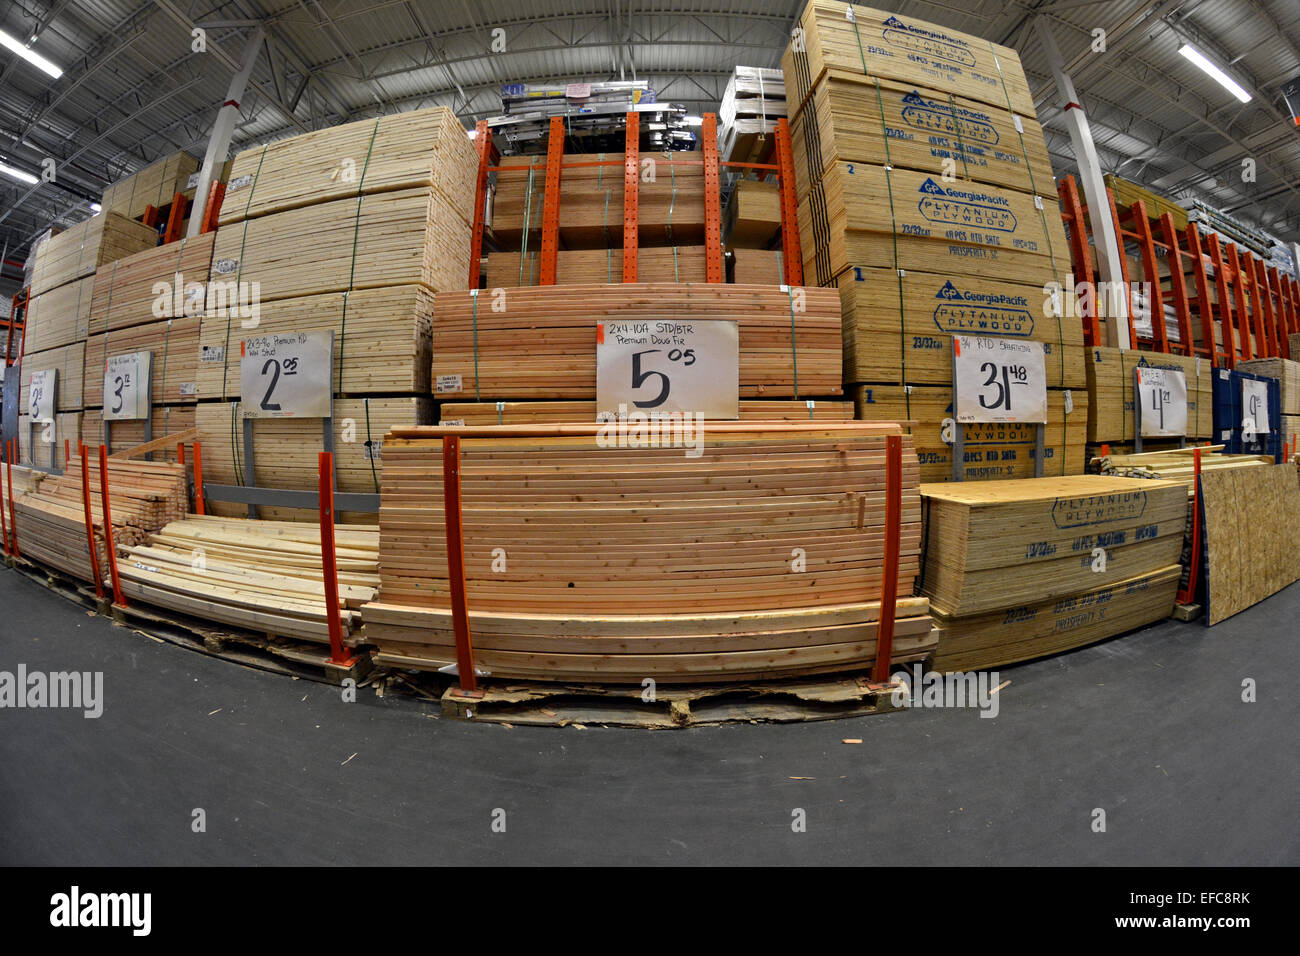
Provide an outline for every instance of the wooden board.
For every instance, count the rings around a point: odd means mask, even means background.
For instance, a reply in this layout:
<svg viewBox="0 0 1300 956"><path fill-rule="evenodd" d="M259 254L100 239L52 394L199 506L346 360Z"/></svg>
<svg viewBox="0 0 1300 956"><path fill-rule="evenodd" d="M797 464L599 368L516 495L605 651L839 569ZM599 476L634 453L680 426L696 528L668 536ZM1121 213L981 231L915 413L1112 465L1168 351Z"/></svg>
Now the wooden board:
<svg viewBox="0 0 1300 956"><path fill-rule="evenodd" d="M102 213L51 238L36 253L31 282L32 295L40 295L67 283L90 275L103 265L156 246L159 234L152 228L113 213Z"/></svg>
<svg viewBox="0 0 1300 956"><path fill-rule="evenodd" d="M557 286L516 290L500 298L447 292L437 298L433 338L433 377L460 376L460 385L435 386L440 400L469 399L595 398L596 381L596 324L610 320L737 319L739 326L739 375L741 397L795 397L794 364L797 353L798 398L841 395L839 313L838 294L833 290L803 289L804 311L792 314L792 294L776 287L689 283L639 283L631 285Z"/></svg>
<svg viewBox="0 0 1300 956"><path fill-rule="evenodd" d="M261 301L395 285L421 284L435 291L465 288L468 279L470 226L448 198L426 187L371 194L310 205L243 221L218 231L213 255L212 282L260 283Z"/></svg>
<svg viewBox="0 0 1300 956"><path fill-rule="evenodd" d="M1135 454L1128 449L1113 449L1111 454L1094 458L1089 462L1099 473L1121 477L1174 480L1184 485L1190 498L1193 494L1196 447L1189 446L1184 448L1168 448ZM1264 455L1224 454L1222 445L1200 447L1202 474L1214 471L1254 468L1273 464L1273 458Z"/></svg>
<svg viewBox="0 0 1300 956"><path fill-rule="evenodd" d="M144 215L149 205L160 208L172 202L175 193L189 191L188 179L200 169L200 161L188 153L178 152L147 166L143 169L112 184L104 192L101 201L103 212L119 214L130 219L138 219Z"/></svg>
<svg viewBox="0 0 1300 956"><path fill-rule="evenodd" d="M44 440L44 430L39 425L34 431L30 430L31 422L29 416L21 414L18 419L19 460L26 465L34 464L60 471L65 468L65 440L70 441L73 454L77 455L77 447L80 439L82 412L56 413L53 425L53 445ZM33 445L35 445L35 460L33 461Z"/></svg>
<svg viewBox="0 0 1300 956"><path fill-rule="evenodd" d="M932 667L942 671L976 671L1029 660L1095 643L1167 618L1172 611L1182 568L1175 564L1147 574L1064 598L1028 602L1013 608L965 618L951 618L936 611L934 617L940 643Z"/></svg>
<svg viewBox="0 0 1300 956"><path fill-rule="evenodd" d="M111 424L110 433L111 442L105 442L101 409L89 408L84 411L82 419L82 441L93 449L105 443L111 455L145 442L145 430L143 421L116 421ZM170 405L154 404L151 409L153 435L155 439L194 428L196 424L195 408L194 404ZM154 454L155 460L175 461L177 456L174 445Z"/></svg>
<svg viewBox="0 0 1300 956"><path fill-rule="evenodd" d="M1187 514L1187 492L1182 483L1083 475L1052 478L921 485L925 516L924 561L919 588L946 617L963 617L1022 605L1027 594L1043 601L1080 593L1159 570L1180 560ZM1105 551L1105 567L1101 570L1093 550Z"/></svg>
<svg viewBox="0 0 1300 956"><path fill-rule="evenodd" d="M1267 358L1236 361L1235 370L1272 378L1279 380L1282 415L1300 415L1300 362L1281 358Z"/></svg>
<svg viewBox="0 0 1300 956"><path fill-rule="evenodd" d="M1048 387L1085 388L1082 326L1077 318L1061 318L1051 313L1042 288L975 277L952 277L926 272L907 272L902 277L892 270L853 266L839 278L843 327L845 383L922 384L952 384L952 334L977 334L1044 342Z"/></svg>
<svg viewBox="0 0 1300 956"><path fill-rule="evenodd" d="M533 423L590 422L596 420L596 403L580 401L540 401L536 402L470 403L443 403L440 408L440 425L462 424L466 426ZM822 400L818 401L744 400L739 402L739 421L779 420L800 421L853 420L855 414L852 401Z"/></svg>
<svg viewBox="0 0 1300 956"><path fill-rule="evenodd" d="M723 220L724 244L729 248L767 249L778 237L782 227L779 189L775 180L764 180L742 179L736 183L727 204Z"/></svg>
<svg viewBox="0 0 1300 956"><path fill-rule="evenodd" d="M32 375L43 370L56 369L55 412L79 411L83 406L83 374L86 346L84 342L77 343L24 356L21 368L19 410L25 413L28 408L29 392Z"/></svg>
<svg viewBox="0 0 1300 956"><path fill-rule="evenodd" d="M704 247L696 246L639 247L637 259L638 282L704 282L706 277ZM562 250L557 252L556 285L593 284L621 284L623 280L623 252L621 248ZM539 254L535 250L526 252L495 252L488 255L484 279L487 289L540 285Z"/></svg>
<svg viewBox="0 0 1300 956"><path fill-rule="evenodd" d="M784 284L785 278L782 252L775 250L761 250L737 248L730 251L731 265L729 279L731 283L739 285L777 285Z"/></svg>
<svg viewBox="0 0 1300 956"><path fill-rule="evenodd" d="M914 421L912 428L924 482L951 481L951 444L943 439L952 417L950 388L931 386L911 386L909 393L903 386L855 386L851 389L858 419ZM964 432L965 448L964 480L999 480L1034 477L1035 428L1023 425L967 424ZM1044 476L1075 475L1083 473L1087 406L1086 392L1069 391L1073 410L1067 413L1065 391L1052 389L1048 393L1048 422L1046 426Z"/></svg>
<svg viewBox="0 0 1300 956"><path fill-rule="evenodd" d="M1088 441L1092 443L1119 443L1135 441L1134 401L1133 397L1134 371L1139 366L1182 371L1186 379L1188 395L1188 438L1210 438L1213 432L1212 366L1203 358L1105 347L1086 349L1085 364L1089 402Z"/></svg>
<svg viewBox="0 0 1300 956"><path fill-rule="evenodd" d="M89 318L89 334L98 334L157 321L164 318L202 314L204 305L215 234L207 234L146 250L106 265L95 276ZM158 287L161 282L168 290L160 294Z"/></svg>
<svg viewBox="0 0 1300 956"><path fill-rule="evenodd" d="M27 311L23 342L24 351L28 354L44 351L84 340L88 334L93 282L93 277L86 277L33 297Z"/></svg>
<svg viewBox="0 0 1300 956"><path fill-rule="evenodd" d="M1210 626L1254 605L1300 578L1300 489L1293 464L1278 465L1203 472L1201 482L1204 506L1206 555L1208 570L1207 620Z"/></svg>
<svg viewBox="0 0 1300 956"><path fill-rule="evenodd" d="M913 17L852 5L853 19L846 17L847 4L833 0L810 0L798 20L800 44L787 43L782 58L788 106L796 116L817 81L828 68L914 84L1009 109L1031 117L1035 115L1033 100L1016 50L980 37L955 31Z"/></svg>
<svg viewBox="0 0 1300 956"><path fill-rule="evenodd" d="M426 288L415 284L267 301L261 305L257 328L245 330L238 315L210 313L204 316L196 344L197 380L199 400L241 398L240 341L249 335L332 330L334 334L334 364L331 380L336 393L351 395L410 393L427 394L430 390L431 337L434 297Z"/></svg>
<svg viewBox="0 0 1300 956"><path fill-rule="evenodd" d="M219 220L223 228L247 218L358 195L421 187L431 188L444 197L461 220L472 221L478 164L477 153L463 125L447 107L436 107L384 115L315 131L244 150L235 157Z"/></svg>
<svg viewBox="0 0 1300 956"><path fill-rule="evenodd" d="M200 318L193 316L162 320L90 337L85 345L83 400L87 407L102 407L105 364L108 357L144 351L152 352L150 400L155 404L175 404L192 403L197 400L197 382Z"/></svg>

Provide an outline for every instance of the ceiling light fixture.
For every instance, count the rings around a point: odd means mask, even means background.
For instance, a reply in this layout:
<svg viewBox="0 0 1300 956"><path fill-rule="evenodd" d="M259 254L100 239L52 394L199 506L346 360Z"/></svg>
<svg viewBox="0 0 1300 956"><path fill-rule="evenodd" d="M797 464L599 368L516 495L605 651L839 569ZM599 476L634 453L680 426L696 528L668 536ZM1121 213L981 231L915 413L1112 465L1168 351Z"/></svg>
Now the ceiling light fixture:
<svg viewBox="0 0 1300 956"><path fill-rule="evenodd" d="M63 70L51 61L36 53L17 39L4 31L0 31L0 46L4 46L57 80L62 74Z"/></svg>
<svg viewBox="0 0 1300 956"><path fill-rule="evenodd" d="M0 174L5 175L24 183L31 185L36 185L39 181L37 176L0 162Z"/></svg>
<svg viewBox="0 0 1300 956"><path fill-rule="evenodd" d="M1197 66L1235 96L1241 103L1249 103L1252 98L1251 94L1191 45L1184 43L1180 47L1178 52Z"/></svg>

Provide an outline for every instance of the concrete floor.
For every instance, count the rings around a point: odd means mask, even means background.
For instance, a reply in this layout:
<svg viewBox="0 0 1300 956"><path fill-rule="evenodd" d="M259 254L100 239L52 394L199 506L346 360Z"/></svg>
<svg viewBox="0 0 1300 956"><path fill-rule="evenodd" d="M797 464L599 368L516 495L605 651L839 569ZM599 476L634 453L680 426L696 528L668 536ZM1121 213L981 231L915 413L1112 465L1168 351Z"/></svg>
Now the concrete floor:
<svg viewBox="0 0 1300 956"><path fill-rule="evenodd" d="M126 865L147 864L495 863L810 864L1300 864L1300 698L1300 584L1212 629L1169 621L1086 650L1002 671L1001 714L981 720L975 710L927 710L798 725L745 725L658 732L617 729L506 728L440 718L436 705L362 693L347 705L334 687L241 667L116 627L11 570L0 569L0 670L103 670L106 704L100 720L57 710L0 710L0 864ZM1258 703L1241 702L1241 683L1248 676L1258 683ZM1092 832L1093 808L1107 811L1107 832ZM206 811L206 833L190 830L195 807ZM792 832L794 809L806 810L807 832ZM495 810L505 810L506 833L491 830Z"/></svg>

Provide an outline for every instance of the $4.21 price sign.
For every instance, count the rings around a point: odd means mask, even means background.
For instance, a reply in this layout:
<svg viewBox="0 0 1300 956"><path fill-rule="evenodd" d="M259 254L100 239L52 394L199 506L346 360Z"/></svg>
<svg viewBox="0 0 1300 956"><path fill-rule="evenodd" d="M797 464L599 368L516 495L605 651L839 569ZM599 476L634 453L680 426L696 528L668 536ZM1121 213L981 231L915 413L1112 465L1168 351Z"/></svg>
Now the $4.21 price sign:
<svg viewBox="0 0 1300 956"><path fill-rule="evenodd" d="M1045 356L1043 343L973 335L953 335L953 350L955 415L957 422L1045 423L1047 419Z"/></svg>
<svg viewBox="0 0 1300 956"><path fill-rule="evenodd" d="M331 392L333 331L276 334L247 338L241 344L241 395L245 418L326 418L331 416Z"/></svg>
<svg viewBox="0 0 1300 956"><path fill-rule="evenodd" d="M622 405L626 412L661 413L698 413L708 418L733 419L738 418L738 324L732 320L634 320L603 323L597 326L597 414L617 416Z"/></svg>
<svg viewBox="0 0 1300 956"><path fill-rule="evenodd" d="M1136 397L1142 437L1180 437L1186 435L1188 412L1186 380L1185 373L1180 370L1155 368L1139 366L1135 371L1136 381Z"/></svg>

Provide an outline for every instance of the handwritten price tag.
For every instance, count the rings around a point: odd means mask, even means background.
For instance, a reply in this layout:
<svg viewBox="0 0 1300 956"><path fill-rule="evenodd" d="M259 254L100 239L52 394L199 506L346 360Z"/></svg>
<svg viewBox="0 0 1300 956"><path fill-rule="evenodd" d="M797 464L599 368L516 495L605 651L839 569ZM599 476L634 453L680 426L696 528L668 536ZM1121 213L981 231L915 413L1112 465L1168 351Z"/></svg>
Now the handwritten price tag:
<svg viewBox="0 0 1300 956"><path fill-rule="evenodd" d="M735 320L676 321L672 320L608 322L597 325L597 414L617 416L622 405L627 413L697 413L715 419L738 419L738 334Z"/></svg>
<svg viewBox="0 0 1300 956"><path fill-rule="evenodd" d="M57 377L57 369L47 369L33 372L30 379L27 412L32 422L54 419Z"/></svg>
<svg viewBox="0 0 1300 956"><path fill-rule="evenodd" d="M147 351L110 356L106 361L103 388L103 420L111 421L126 420L142 420L148 417L150 404L151 364L152 353Z"/></svg>
<svg viewBox="0 0 1300 956"><path fill-rule="evenodd" d="M955 410L957 422L1045 423L1047 419L1047 400L1044 347L1043 343L973 335L955 335L953 339Z"/></svg>
<svg viewBox="0 0 1300 956"><path fill-rule="evenodd" d="M241 344L241 393L244 416L250 418L325 418L331 415L331 392L333 331L277 334L245 339Z"/></svg>
<svg viewBox="0 0 1300 956"><path fill-rule="evenodd" d="M1140 409L1141 435L1145 437L1178 437L1186 435L1188 418L1186 376L1179 370L1138 367L1136 371L1137 381L1137 399Z"/></svg>

